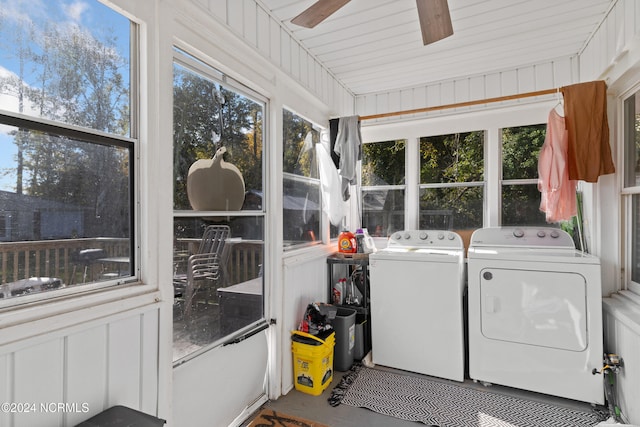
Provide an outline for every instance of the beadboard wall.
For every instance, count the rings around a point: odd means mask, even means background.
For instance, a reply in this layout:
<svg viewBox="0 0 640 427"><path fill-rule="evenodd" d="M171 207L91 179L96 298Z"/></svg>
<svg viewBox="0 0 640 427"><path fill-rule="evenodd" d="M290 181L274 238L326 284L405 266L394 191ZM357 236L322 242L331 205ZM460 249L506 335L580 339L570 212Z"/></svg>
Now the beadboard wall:
<svg viewBox="0 0 640 427"><path fill-rule="evenodd" d="M375 93L355 97L357 114L363 116L439 106L486 99L556 88L577 82L579 77L577 56L536 64L528 65L510 70L501 70L488 74L443 81L397 91ZM427 113L420 113L366 121L365 125L448 114L455 114L461 111L494 108L501 103L449 109ZM523 98L517 101L504 101L502 105L527 102L535 102L537 97Z"/></svg>
<svg viewBox="0 0 640 427"><path fill-rule="evenodd" d="M283 394L288 393L294 386L291 346L291 331L296 330L305 313L308 304L314 302L326 302L328 293L327 265L326 258L329 254L328 250L316 248L284 259L283 266L283 301L281 327L280 331L282 339L280 349L282 360L281 390Z"/></svg>
<svg viewBox="0 0 640 427"><path fill-rule="evenodd" d="M347 89L314 57L304 48L300 44L260 3L253 0L190 0L194 3L207 10L214 19L226 26L237 36L254 49L257 53L309 91L310 94L329 106L335 115L346 115L353 114L354 104L354 95Z"/></svg>
<svg viewBox="0 0 640 427"><path fill-rule="evenodd" d="M42 335L0 346L0 402L10 402L16 407L0 410L0 427L37 427L72 426L114 405L123 405L139 409L150 414L158 414L158 326L159 310L156 304L86 322L79 322L59 330Z"/></svg>

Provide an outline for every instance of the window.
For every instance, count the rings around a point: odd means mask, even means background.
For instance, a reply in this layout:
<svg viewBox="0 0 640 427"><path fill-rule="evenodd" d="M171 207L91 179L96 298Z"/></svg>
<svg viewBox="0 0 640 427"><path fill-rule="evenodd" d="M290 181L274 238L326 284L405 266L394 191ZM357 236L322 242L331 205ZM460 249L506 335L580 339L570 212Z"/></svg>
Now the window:
<svg viewBox="0 0 640 427"><path fill-rule="evenodd" d="M69 8L66 2L52 0L34 8L28 3L1 1L0 52L3 58L0 79L0 238L0 297L4 299L93 283L116 284L134 276L134 148L137 131L132 125L136 107L132 101L130 81L136 74L129 60L136 28L129 20L96 1L85 3L83 8Z"/></svg>
<svg viewBox="0 0 640 427"><path fill-rule="evenodd" d="M483 226L484 157L484 131L470 132L420 138L420 206L419 229L474 229Z"/></svg>
<svg viewBox="0 0 640 427"><path fill-rule="evenodd" d="M314 128L313 124L285 109L283 113L283 232L284 248L316 241L322 239L320 224L322 214L320 185L315 145L319 143L320 131Z"/></svg>
<svg viewBox="0 0 640 427"><path fill-rule="evenodd" d="M389 237L393 232L404 229L405 193L405 161L406 141L402 140L368 143L362 145L362 224L368 231L371 236Z"/></svg>
<svg viewBox="0 0 640 427"><path fill-rule="evenodd" d="M265 213L263 179L264 118L266 102L257 94L183 51L175 48L173 91L174 131L174 279L174 361L183 360L263 324L263 266Z"/></svg>
<svg viewBox="0 0 640 427"><path fill-rule="evenodd" d="M547 225L544 212L539 210L541 197L537 186L538 170L538 158L545 139L546 131L546 123L537 125L523 126L502 129L502 225L508 226L527 225Z"/></svg>
<svg viewBox="0 0 640 427"><path fill-rule="evenodd" d="M625 218L624 222L627 232L623 234L625 241L626 254L625 261L627 275L626 282L630 284L628 288L640 294L640 92L636 92L624 101L623 125L624 129L624 186L622 194L623 200L623 214Z"/></svg>

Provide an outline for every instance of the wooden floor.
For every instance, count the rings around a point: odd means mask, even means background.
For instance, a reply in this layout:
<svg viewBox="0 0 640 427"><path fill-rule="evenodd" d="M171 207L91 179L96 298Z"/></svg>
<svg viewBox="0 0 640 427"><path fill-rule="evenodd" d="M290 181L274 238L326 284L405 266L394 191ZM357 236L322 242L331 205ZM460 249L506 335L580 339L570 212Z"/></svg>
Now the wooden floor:
<svg viewBox="0 0 640 427"><path fill-rule="evenodd" d="M379 414L364 408L357 408L346 405L341 405L334 407L329 405L328 400L334 387L338 384L344 373L336 372L332 383L320 396L312 396L293 389L287 394L274 401L268 402L262 406L291 415L301 417L333 427L410 427L425 426L421 423L402 420ZM573 409L589 411L594 408L589 404L555 397L491 384L491 391L505 394L520 398L553 404ZM487 386L466 379L462 386L476 388L483 388ZM408 375L421 375L377 366L376 369L386 369ZM431 377L427 378L438 381L448 381ZM249 419L245 425L251 421Z"/></svg>

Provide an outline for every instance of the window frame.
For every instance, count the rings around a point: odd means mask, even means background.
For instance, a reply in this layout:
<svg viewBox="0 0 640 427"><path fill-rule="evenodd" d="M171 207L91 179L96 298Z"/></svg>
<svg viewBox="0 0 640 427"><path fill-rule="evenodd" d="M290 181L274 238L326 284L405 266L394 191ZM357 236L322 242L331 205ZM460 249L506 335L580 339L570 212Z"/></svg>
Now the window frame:
<svg viewBox="0 0 640 427"><path fill-rule="evenodd" d="M78 286L60 288L21 296L17 298L0 298L0 314L5 311L17 308L22 310L14 313L13 318L16 324L34 319L34 313L27 309L35 304L40 308L35 318L42 319L49 315L65 313L80 305L84 306L86 301L109 302L113 297L103 292L116 292L119 298L133 297L154 290L158 290L158 285L143 286L140 261L142 250L142 238L140 223L140 163L141 143L139 138L140 132L140 38L141 30L139 24L129 17L106 5L102 5L129 21L129 136L120 135L38 116L0 109L0 124L69 138L93 144L127 149L129 153L129 162L128 169L130 186L129 205L129 221L130 275L101 281L88 282ZM9 220L12 216L5 216L5 220ZM0 243L8 241L0 239Z"/></svg>
<svg viewBox="0 0 640 427"><path fill-rule="evenodd" d="M556 95L538 99L534 102L526 103L516 102L502 103L498 106L490 108L480 107L462 111L456 110L452 112L445 110L419 117L414 120L387 126L384 122L368 124L362 127L363 143L376 141L397 140L402 139L408 141L408 157L406 167L406 228L418 228L419 192L418 162L414 159L419 158L419 138L424 137L485 130L484 161L485 166L483 201L483 227L500 227L501 199L501 128L524 126L546 123L549 112L557 102Z"/></svg>
<svg viewBox="0 0 640 427"><path fill-rule="evenodd" d="M536 171L536 178L525 178L503 179L504 170L504 166L503 162L504 158L504 146L503 133L505 129L536 126L545 126L545 133L547 122L542 123L530 123L512 126L499 127L500 143L500 155L499 178L500 185L499 188L499 223L503 225L503 213L504 215L502 200L503 202L503 190L505 186L513 186L538 185L538 175ZM547 224L550 227L559 227L559 225ZM536 226L534 223L529 226ZM544 212L541 213L544 217Z"/></svg>
<svg viewBox="0 0 640 427"><path fill-rule="evenodd" d="M318 178L308 177L290 172L282 171L282 185L287 180L309 184L318 185L319 197L319 227L318 234L315 241L299 241L285 246L283 238L283 252L288 252L313 246L324 244L326 239L325 236L328 235L329 222L326 218L325 212L323 208L323 195L319 169L320 167L318 159L314 152ZM301 115L292 108L283 105L283 130L284 128L284 113L285 111L302 119L310 123L313 131L317 132L318 140L316 144L322 144L322 136L325 130L321 126ZM285 144L283 139L283 157ZM281 231L285 232L285 223ZM282 209L284 210L284 199Z"/></svg>
<svg viewBox="0 0 640 427"><path fill-rule="evenodd" d="M633 280L633 249L634 241L633 237L634 206L633 197L640 197L640 185L631 185L627 186L626 179L631 169L628 164L630 150L628 138L628 132L627 124L629 119L626 108L626 102L634 96L640 97L640 84L637 84L619 97L619 104L622 147L620 151L621 165L621 171L619 180L620 184L620 202L621 206L620 219L620 225L622 240L620 244L622 251L621 262L622 276L621 290L627 290L640 295L640 283ZM636 111L636 115L640 115L640 111ZM636 213L640 218L640 210Z"/></svg>
<svg viewBox="0 0 640 427"><path fill-rule="evenodd" d="M417 218L419 227L421 214L420 205L420 198L421 190L426 189L443 189L467 187L469 188L476 187L481 187L483 195L482 205L482 210L483 216L482 223L486 223L486 200L487 178L487 130L481 127L480 129L446 133L418 137L418 146L418 187L417 194L418 198L417 207ZM446 182L434 183L422 183L420 177L422 154L420 150L422 138L429 138L453 135L456 134L473 133L471 132L482 132L483 136L482 140L483 146L483 165L484 169L482 181L460 181L445 183ZM453 230L457 229L454 222Z"/></svg>
<svg viewBox="0 0 640 427"><path fill-rule="evenodd" d="M223 217L246 218L261 217L263 225L263 266L269 266L269 255L267 249L267 240L272 237L268 230L268 198L264 194L270 190L267 179L267 170L269 161L267 148L270 130L269 119L269 101L267 97L245 85L214 66L207 63L205 58L196 53L182 43L174 43L172 47L171 62L173 76L173 67L177 64L195 74L212 81L245 97L261 105L263 109L262 134L262 163L261 167L262 201L261 209L228 211L198 211L190 209L176 209L173 200L173 189L172 187L171 222L172 226L179 219L195 219L207 217ZM244 340L246 338L267 328L269 324L267 319L268 299L267 279L269 271L265 269L262 282L263 291L262 298L262 316L239 329L208 342L184 355L172 360L172 367L177 367L213 349ZM175 184L175 178L172 171L171 178ZM173 136L171 145L174 150ZM171 111L174 108L172 99ZM170 234L175 237L173 230Z"/></svg>
<svg viewBox="0 0 640 427"><path fill-rule="evenodd" d="M366 185L362 184L363 180L363 159L359 163L358 181L359 185L358 193L360 200L361 212L359 212L360 217L358 221L367 231L370 236L387 238L392 235L385 235L383 229L383 236L376 236L376 230L372 230L365 227L364 220L364 194L367 190L368 192L381 191L403 191L403 202L404 208L403 219L404 229L410 229L407 209L410 198L409 194L410 182L410 157L411 143L408 138L397 138L383 139L368 141L363 140L362 144L379 144L393 142L403 141L404 145L404 157L403 161L405 166L404 184L374 185Z"/></svg>

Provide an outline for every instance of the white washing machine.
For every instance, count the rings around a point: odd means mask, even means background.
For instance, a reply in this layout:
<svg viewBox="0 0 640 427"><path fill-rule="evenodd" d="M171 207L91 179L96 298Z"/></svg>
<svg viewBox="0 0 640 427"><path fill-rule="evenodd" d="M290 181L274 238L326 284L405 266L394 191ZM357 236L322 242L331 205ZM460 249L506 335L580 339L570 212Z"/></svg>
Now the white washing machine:
<svg viewBox="0 0 640 427"><path fill-rule="evenodd" d="M458 381L464 381L464 365L465 359L464 338L463 303L465 270L463 241L459 235L451 231L429 230L413 230L393 233L386 248L370 255L370 292L372 360L376 364Z"/></svg>
<svg viewBox="0 0 640 427"><path fill-rule="evenodd" d="M480 229L473 232L468 252L469 377L475 380L503 385L596 404L604 404L603 380L601 375L593 375L592 370L602 368L603 354L602 304L600 262L597 257L577 251L569 234L555 228L517 228L505 227Z"/></svg>

